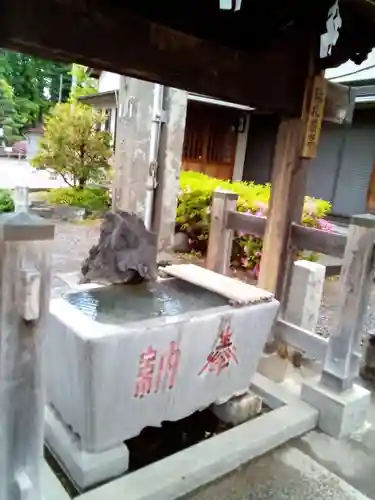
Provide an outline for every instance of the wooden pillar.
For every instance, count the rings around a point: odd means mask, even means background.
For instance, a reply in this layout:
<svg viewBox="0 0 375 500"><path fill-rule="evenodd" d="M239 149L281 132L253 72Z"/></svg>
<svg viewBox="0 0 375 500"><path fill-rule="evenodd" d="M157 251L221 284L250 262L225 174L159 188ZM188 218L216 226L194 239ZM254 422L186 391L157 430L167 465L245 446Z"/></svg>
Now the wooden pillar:
<svg viewBox="0 0 375 500"><path fill-rule="evenodd" d="M321 127L323 118L326 93L326 83L323 72L309 76L307 81L304 102L300 118L288 119L282 121L279 127L276 145L271 182L271 196L266 229L263 245L263 251L258 286L272 292L282 302L282 312L286 306L293 263L296 251L291 245L290 236L292 222L300 222L302 214L305 194L308 160L316 156Z"/></svg>
<svg viewBox="0 0 375 500"><path fill-rule="evenodd" d="M302 137L303 123L300 118L283 120L280 124L277 137L271 182L271 196L265 235L263 242L263 249L258 286L275 294L279 299L283 285L285 260L289 240L291 209L291 205L294 201L291 197L291 189L294 175L299 163L299 155Z"/></svg>

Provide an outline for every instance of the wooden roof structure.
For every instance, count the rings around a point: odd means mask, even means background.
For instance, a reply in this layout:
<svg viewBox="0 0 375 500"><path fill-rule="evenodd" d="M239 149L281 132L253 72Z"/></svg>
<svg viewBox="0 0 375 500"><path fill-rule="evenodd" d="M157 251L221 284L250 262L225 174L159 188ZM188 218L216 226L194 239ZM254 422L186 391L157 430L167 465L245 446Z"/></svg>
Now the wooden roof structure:
<svg viewBox="0 0 375 500"><path fill-rule="evenodd" d="M301 83L305 78L312 48L314 53L318 55L320 36L325 30L328 11L334 0L243 0L240 11L224 11L219 9L219 0L106 0L27 0L3 0L1 7L0 46L38 55L46 58L80 62L89 66L163 83L198 93L245 104L266 110L293 114L300 110L303 92ZM322 67L338 65L350 58L357 62L363 61L375 43L375 0L339 0L342 23L339 39L329 58L318 61Z"/></svg>

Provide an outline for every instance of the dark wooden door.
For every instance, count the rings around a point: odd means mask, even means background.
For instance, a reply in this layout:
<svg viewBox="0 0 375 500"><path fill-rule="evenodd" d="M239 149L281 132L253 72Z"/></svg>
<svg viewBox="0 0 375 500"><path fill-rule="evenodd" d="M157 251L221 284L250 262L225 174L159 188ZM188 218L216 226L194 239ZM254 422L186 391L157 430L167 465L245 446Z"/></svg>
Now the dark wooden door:
<svg viewBox="0 0 375 500"><path fill-rule="evenodd" d="M237 125L239 118L239 113L235 110L222 107L195 103L189 103L187 114L183 154L182 169L196 171L204 173L210 176L222 179L231 179L233 174L237 141Z"/></svg>

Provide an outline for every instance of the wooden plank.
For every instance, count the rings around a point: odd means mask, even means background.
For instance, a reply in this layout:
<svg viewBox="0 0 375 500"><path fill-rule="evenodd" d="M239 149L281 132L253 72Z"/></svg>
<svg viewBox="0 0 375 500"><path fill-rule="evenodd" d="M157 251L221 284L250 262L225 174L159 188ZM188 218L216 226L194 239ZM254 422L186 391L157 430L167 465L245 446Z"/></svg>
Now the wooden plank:
<svg viewBox="0 0 375 500"><path fill-rule="evenodd" d="M288 119L282 121L279 127L271 182L272 186L268 217L264 240L258 285L262 288L272 292L279 298L282 292L284 280L285 252L289 244L290 222L290 205L293 201L290 196L291 192L293 172L298 164L300 149L303 123L302 119Z"/></svg>
<svg viewBox="0 0 375 500"><path fill-rule="evenodd" d="M262 302L270 302L274 296L270 293L257 287L239 280L235 280L230 277L215 273L211 270L203 268L199 266L191 264L179 264L167 266L163 268L163 272L169 275L183 280L218 294L226 298L230 301L238 305L256 304Z"/></svg>
<svg viewBox="0 0 375 500"><path fill-rule="evenodd" d="M327 82L324 76L324 72L321 72L313 77L312 91L307 115L305 132L301 156L304 158L315 158L316 156L320 135L324 114L325 103L327 91Z"/></svg>
<svg viewBox="0 0 375 500"><path fill-rule="evenodd" d="M302 104L305 73L303 63L309 50L308 43L299 37L298 43L285 41L264 50L242 51L187 34L150 21L144 16L136 15L126 2L79 2L72 0L3 0L1 5L3 23L0 32L0 46L38 55L45 58L79 62L88 66L155 82L201 94L213 96L226 100L258 107L264 110L297 113ZM262 78L254 78L254 74L261 74Z"/></svg>
<svg viewBox="0 0 375 500"><path fill-rule="evenodd" d="M248 214L243 213L235 211L229 211L227 219L227 227L231 229L238 230L257 237L262 238L264 237L267 219L262 217L258 217L254 215Z"/></svg>
<svg viewBox="0 0 375 500"><path fill-rule="evenodd" d="M236 208L236 204L238 197L236 193L218 190L214 192L211 208L211 220L209 232L209 237L206 261L206 268L220 274L227 274L229 270L233 240L233 231L228 226L227 221L228 213Z"/></svg>
<svg viewBox="0 0 375 500"><path fill-rule="evenodd" d="M320 230L292 223L292 243L297 249L311 251L321 253L340 258L344 255L346 243L347 239L345 235L337 233L330 233ZM254 215L239 213L241 212L230 211L228 214L227 227L234 230L239 230L246 233L260 238L264 237L266 225L266 218L258 217Z"/></svg>

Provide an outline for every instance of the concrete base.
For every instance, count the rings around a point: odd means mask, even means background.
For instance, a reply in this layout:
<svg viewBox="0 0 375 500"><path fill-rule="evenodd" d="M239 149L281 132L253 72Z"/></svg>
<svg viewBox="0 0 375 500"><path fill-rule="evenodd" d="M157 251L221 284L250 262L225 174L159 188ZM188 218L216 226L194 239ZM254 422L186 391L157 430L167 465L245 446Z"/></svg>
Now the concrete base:
<svg viewBox="0 0 375 500"><path fill-rule="evenodd" d="M257 372L266 377L274 382L279 383L283 381L287 373L288 367L288 358L281 358L277 352L269 354L263 354L263 356L260 360L257 368Z"/></svg>
<svg viewBox="0 0 375 500"><path fill-rule="evenodd" d="M210 408L214 415L222 421L234 425L239 425L255 417L261 413L262 407L262 398L250 391L245 394L240 395L232 398L228 401L222 404L216 404L211 406Z"/></svg>
<svg viewBox="0 0 375 500"><path fill-rule="evenodd" d="M47 405L45 415L45 437L46 443L51 452L62 467L79 489L84 490L97 484L106 481L122 474L127 471L129 462L129 453L127 447L123 444L100 453L89 453L83 450L79 438L69 429L63 424L58 415L50 406Z"/></svg>
<svg viewBox="0 0 375 500"><path fill-rule="evenodd" d="M368 409L370 405L371 397L370 392L362 387L355 385L349 390L342 393L336 393L319 384L318 380L304 382L302 386L301 398L312 406L319 410L319 418L318 425L321 430L332 437L339 438L347 436L359 430L365 423Z"/></svg>
<svg viewBox="0 0 375 500"><path fill-rule="evenodd" d="M262 397L267 404L276 409L259 417L148 466L79 496L76 500L116 500L127 498L134 500L170 500L183 497L200 487L225 475L252 459L317 426L318 411L291 395L280 387L256 373L251 389Z"/></svg>

